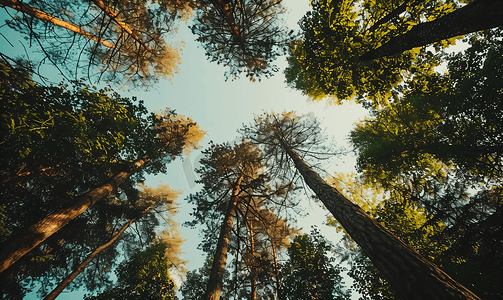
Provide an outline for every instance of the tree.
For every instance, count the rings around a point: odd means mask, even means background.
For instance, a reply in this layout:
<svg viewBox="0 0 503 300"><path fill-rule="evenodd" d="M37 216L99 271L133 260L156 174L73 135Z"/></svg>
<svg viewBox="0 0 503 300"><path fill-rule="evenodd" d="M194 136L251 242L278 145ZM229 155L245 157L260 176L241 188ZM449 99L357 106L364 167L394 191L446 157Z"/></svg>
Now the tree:
<svg viewBox="0 0 503 300"><path fill-rule="evenodd" d="M424 46L447 39L479 31L497 27L503 25L503 1L477 0L466 5L447 15L429 22L418 24L414 26L407 32L398 36L393 37L387 42L375 49L370 50L359 57L359 61L364 61L397 54L418 47Z"/></svg>
<svg viewBox="0 0 503 300"><path fill-rule="evenodd" d="M154 190L152 188L143 186L143 192L140 192L140 198L142 198L141 207L143 210L139 215L131 219L106 243L98 247L79 264L72 273L67 276L55 289L44 298L46 300L51 300L56 298L88 265L91 261L103 251L115 243L129 227L146 213L152 209L155 210L165 205L167 210L172 209L172 205L174 201L179 195L181 191L174 191L169 188L169 186L163 185ZM170 252L172 259L167 256L168 260L173 261L176 254L173 250L177 250L173 248ZM175 236L177 232L177 228L170 228ZM171 245L167 244L165 245L168 247ZM166 231L167 234L170 231Z"/></svg>
<svg viewBox="0 0 503 300"><path fill-rule="evenodd" d="M187 224L194 226L198 222L206 225L205 233L206 239L201 246L203 250L214 254L212 267L204 299L218 299L223 284L222 279L227 263L227 254L231 249L236 260L236 269L234 279L238 279L238 269L253 268L258 247L257 233L254 232L258 222L263 222L258 208L267 206L266 202L272 198L279 203L292 187L289 182L284 183L276 179L271 180L264 170L263 159L260 151L248 143L244 142L233 146L226 145L213 145L203 153L207 156L201 160L202 167L196 171L202 175L200 181L203 185L203 189L199 192L190 196L189 202L196 204L193 214L195 220ZM256 273L246 274L246 281L250 283L250 290L257 286ZM253 295L253 291L249 291L246 297ZM239 290L247 293L247 288ZM244 265L239 263L246 261ZM221 233L216 236L217 231Z"/></svg>
<svg viewBox="0 0 503 300"><path fill-rule="evenodd" d="M27 227L48 215L58 216L57 211L67 207L59 212L69 218L60 221L59 228L95 202L109 194L133 172L140 178L144 172L157 172L165 170L166 162L192 147L201 139L202 133L191 120L166 112L163 116L149 115L145 117L146 111L142 105L136 107L131 100L121 98L116 94L113 99L104 92L93 94L77 85L74 91L67 91L61 87L43 87L33 83L26 75L10 70L13 75L3 82L4 103L2 130L7 161L2 159L2 175L6 174L8 180L3 180L4 190L2 200L8 213L8 227L12 236L16 235L22 240L29 240L28 234L20 234L20 228ZM8 241L3 237L2 263L9 265L14 262L6 256L17 254L22 256L13 240ZM22 217L27 211L19 215L12 214L20 209L19 202L35 212L26 218ZM26 252L52 234L46 232L43 239L31 239L29 247L21 252ZM78 210L74 196L82 194ZM45 164L47 158L55 160ZM16 204L10 203L14 199L18 199ZM7 247L13 251L7 253ZM9 70L1 74L9 74Z"/></svg>
<svg viewBox="0 0 503 300"><path fill-rule="evenodd" d="M435 175L444 172L449 167L454 167L481 180L487 180L501 178L502 168L501 126L503 119L501 103L503 71L501 67L503 51L500 40L501 29L488 31L483 38L471 40L471 47L463 52L451 56L448 61L448 73L443 75L431 74L423 79L409 82L401 97L397 97L390 105L374 112L372 117L359 124L351 133L351 140L359 154L358 159L358 166L368 179L383 184L394 182L398 174L415 174L416 178Z"/></svg>
<svg viewBox="0 0 503 300"><path fill-rule="evenodd" d="M202 191L190 196L189 202L197 205L193 214L196 219L192 222L193 226L198 222L205 222L209 214L213 215L212 219L220 222L220 232L214 253L212 266L205 293L204 299L219 299L221 293L223 276L226 264L230 238L237 207L242 189L247 185L251 184L257 179L260 166L260 152L247 144L243 143L231 147L227 145L213 145L203 153L207 156L200 161L202 166L198 171L201 175L200 181L204 186ZM225 209L223 221L219 215L221 209ZM207 242L206 248L210 246Z"/></svg>
<svg viewBox="0 0 503 300"><path fill-rule="evenodd" d="M473 190L473 184L466 178L451 176L436 184L435 188L423 187L421 192L419 187L405 187L396 185L384 193L378 191L372 186L353 176L343 182L332 180L354 203L371 203L366 210L382 225L410 245L423 256L433 261L445 271L452 275L454 279L486 299L497 299L502 292L498 281L502 257L498 246L501 242L501 226L494 222L494 218L498 218L500 211L498 201L500 188L478 192L470 195L469 190ZM341 255L349 257L350 269L348 273L353 279L353 288L366 299L395 299L394 293L388 282L380 278L379 271L358 247L352 244L348 236L343 239L347 250ZM368 201L373 193L383 194L380 202ZM328 223L334 226L341 226L332 218Z"/></svg>
<svg viewBox="0 0 503 300"><path fill-rule="evenodd" d="M312 1L313 10L307 13L299 23L302 31L302 38L290 44L289 66L285 71L287 83L317 101L327 97L332 104L355 98L361 102L365 97L377 104L383 104L392 96L391 91L406 78L418 73L428 72L439 63L440 56L427 51L423 48L400 52L392 56L380 56L373 59L359 59L363 54L381 45L393 37L409 31L415 25L426 19L436 19L456 9L452 1L425 1L418 5L407 6L407 14L403 14L372 31L366 29L380 20L385 13L392 12L395 7L388 4L397 2L336 0ZM455 42L455 38L434 45L438 50Z"/></svg>
<svg viewBox="0 0 503 300"><path fill-rule="evenodd" d="M281 271L284 287L284 293L285 299L349 299L350 295L344 288L340 273L344 270L339 266L334 264L336 258L328 256L333 250L332 245L320 235L319 231L314 227L309 235L300 235L295 238L288 250L289 257L286 263L282 266Z"/></svg>
<svg viewBox="0 0 503 300"><path fill-rule="evenodd" d="M2 0L0 4L15 10L21 14L6 21L8 25L35 42L45 57L40 61L41 65L47 59L62 75L77 78L83 75L98 82L102 78L120 83L148 86L151 81L156 81L160 78L172 78L180 63L180 46L167 44L165 40L167 35L175 31L174 21L181 17L187 18L192 8L192 2L188 1L181 2L172 0L158 1L153 5L136 1L127 2L92 0L54 2L50 1L32 1L27 3L16 0Z"/></svg>
<svg viewBox="0 0 503 300"><path fill-rule="evenodd" d="M237 78L243 71L252 81L263 76L268 77L278 70L273 61L279 56L285 53L286 46L291 39L293 32L288 32L283 26L280 16L285 10L281 4L281 0L256 0L250 1L228 0L205 0L198 2L194 23L191 27L192 32L198 36L197 41L201 42L209 59L230 68L225 78Z"/></svg>
<svg viewBox="0 0 503 300"><path fill-rule="evenodd" d="M308 120L300 118L289 112L282 115L266 114L256 119L255 127L245 127L244 132L246 137L257 144L263 144L267 153L286 154L304 179L305 183L311 188L322 203L341 224L346 231L361 248L392 286L400 297L411 299L479 299L476 295L454 280L434 264L423 257L365 213L360 207L354 204L333 187L327 184L302 158L294 149L300 149L309 152L302 144L303 140L310 148L313 139L320 138L315 135L320 131L314 119ZM284 163L280 168L288 168L288 159L283 159Z"/></svg>
<svg viewBox="0 0 503 300"><path fill-rule="evenodd" d="M134 255L130 260L122 262L116 271L117 277L117 283L96 296L85 295L85 300L112 299L122 299L131 300L140 298L145 299L177 299L175 292L175 286L169 275L170 264L165 255L166 251L169 251L168 246L162 243L158 243L150 246L145 250Z"/></svg>

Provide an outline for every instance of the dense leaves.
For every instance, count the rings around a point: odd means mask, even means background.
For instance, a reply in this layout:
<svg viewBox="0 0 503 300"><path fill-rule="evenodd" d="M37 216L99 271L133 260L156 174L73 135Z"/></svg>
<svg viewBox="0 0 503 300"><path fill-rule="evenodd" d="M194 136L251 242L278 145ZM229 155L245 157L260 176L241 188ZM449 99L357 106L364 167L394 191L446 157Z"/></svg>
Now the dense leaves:
<svg viewBox="0 0 503 300"><path fill-rule="evenodd" d="M170 264L164 253L169 250L166 244L158 243L151 246L145 250L135 254L132 258L127 261L123 261L116 270L117 282L111 287L102 292L96 296L86 296L85 299L93 300L104 299L120 299L131 300L135 299L164 300L177 299L175 292L175 286L169 275Z"/></svg>
<svg viewBox="0 0 503 300"><path fill-rule="evenodd" d="M329 96L330 102L337 103L354 98L372 100L376 103L385 103L391 96L391 90L399 84L404 78L412 74L427 71L438 64L438 59L431 53L416 49L388 57L382 57L366 61L360 61L359 56L394 36L405 32L425 18L435 18L452 11L455 7L452 1L425 1L420 4L407 6L407 14L401 14L374 30L366 30L387 13L392 11L394 2L371 1L333 0L311 1L313 9L304 16L299 23L303 36L290 44L289 66L285 71L286 79L290 86L300 90L306 95L315 100L320 100ZM454 41L450 41L440 44L445 46Z"/></svg>
<svg viewBox="0 0 503 300"><path fill-rule="evenodd" d="M279 69L273 64L276 58L285 53L287 44L293 37L293 31L288 31L283 25L280 16L286 11L280 0L252 0L248 1L238 0L205 0L198 2L194 23L191 27L193 33L198 36L197 41L201 42L210 60L229 68L226 74L226 78L238 78L240 73L246 72L246 77L253 81L263 76L268 77Z"/></svg>
<svg viewBox="0 0 503 300"><path fill-rule="evenodd" d="M392 182L399 173L406 173L410 176L423 172L427 175L433 175L452 165L475 176L484 178L500 178L502 174L501 157L502 153L501 138L503 119L501 102L502 94L502 58L501 30L494 30L486 33L483 39L472 39L470 48L464 52L452 56L449 61L448 72L444 75L431 74L411 82L403 97L398 98L389 106L375 112L375 116L358 125L351 135L352 141L359 153L358 165L369 179L378 181L385 185Z"/></svg>
<svg viewBox="0 0 503 300"><path fill-rule="evenodd" d="M345 290L341 274L343 270L339 265L335 264L335 259L332 255L333 247L326 239L322 237L315 227L309 235L300 235L295 238L288 249L289 260L281 267L281 272L283 284L283 292L285 299L293 300L294 299L304 300L309 299L349 299L349 292Z"/></svg>
<svg viewBox="0 0 503 300"><path fill-rule="evenodd" d="M81 84L45 87L32 81L28 75L2 62L1 66L2 130L2 152L6 154L1 159L2 196L1 201L3 227L1 239L5 245L23 229L63 207L71 206L77 197L108 182L111 175L123 171L137 174L124 182L119 189L84 213L2 274L4 293L13 299L21 298L32 280L42 279L40 294L45 295L53 284L64 278L72 267L80 263L86 255L110 239L117 229L144 210L145 199L139 196L135 185L145 172L156 173L166 171L166 163L195 147L204 134L190 119L175 115L173 111L167 111L160 115L148 114L143 104L105 91L98 91ZM109 282L107 274L114 265L119 251L113 247L100 254L99 260L74 286L78 286L84 281L89 292ZM158 221L151 215L136 226L138 237L145 242L152 240ZM122 254L126 255L142 246L134 236L125 234L123 238L130 246L125 248ZM142 169L134 168L134 162L141 158L145 163Z"/></svg>

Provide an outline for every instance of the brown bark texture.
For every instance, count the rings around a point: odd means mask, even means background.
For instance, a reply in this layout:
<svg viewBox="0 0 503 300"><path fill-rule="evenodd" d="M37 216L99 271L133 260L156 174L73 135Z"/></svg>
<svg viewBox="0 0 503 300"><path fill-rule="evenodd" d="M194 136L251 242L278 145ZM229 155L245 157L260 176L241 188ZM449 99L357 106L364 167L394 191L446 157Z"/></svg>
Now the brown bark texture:
<svg viewBox="0 0 503 300"><path fill-rule="evenodd" d="M232 230L233 220L235 213L237 204L239 200L240 186L243 178L241 174L232 187L232 193L221 228L221 230L217 244L216 250L213 258L213 262L204 298L206 300L219 300L221 294L223 283L223 276L226 264L227 254L229 246L230 236Z"/></svg>
<svg viewBox="0 0 503 300"><path fill-rule="evenodd" d="M110 182L99 187L77 198L72 206L62 209L46 217L35 224L22 231L15 236L4 242L0 249L0 273L5 270L38 245L44 241L53 234L65 226L72 220L81 214L90 207L100 200L106 197L129 177L131 173L125 172L120 172L112 178ZM134 165L139 168L144 164L145 160L139 160Z"/></svg>
<svg viewBox="0 0 503 300"><path fill-rule="evenodd" d="M115 243L127 229L130 225L134 223L138 218L134 218L127 222L109 241L95 249L95 250L86 257L86 259L79 264L72 273L67 276L55 289L44 298L44 300L54 300L87 266L91 261L103 251ZM146 213L152 207L149 207L143 211L142 214Z"/></svg>
<svg viewBox="0 0 503 300"><path fill-rule="evenodd" d="M478 31L497 27L503 25L503 0L477 0L445 16L433 21L416 25L409 31L399 36L391 38L388 42L383 45L360 56L358 61L366 61L388 56L395 55L414 48L428 45L432 43L458 36Z"/></svg>
<svg viewBox="0 0 503 300"><path fill-rule="evenodd" d="M277 298L281 300L282 299L282 294L281 279L279 273L279 267L278 263L277 258L276 246L274 241L271 237L271 245L273 252L274 264L275 274L276 284Z"/></svg>
<svg viewBox="0 0 503 300"><path fill-rule="evenodd" d="M333 187L328 184L292 149L286 143L281 142L282 147L291 158L307 184L316 194L321 201L352 238L362 249L376 267L390 284L400 299L417 300L481 299L475 295L444 272L394 235L369 216L358 206L354 204Z"/></svg>
<svg viewBox="0 0 503 300"><path fill-rule="evenodd" d="M255 257L255 244L254 233L252 221L251 219L248 223L250 231L250 251L252 256ZM256 279L256 275L252 273L251 276L251 283L250 300L256 300L257 298L257 292L256 290L257 286ZM253 271L255 271L255 268L252 268ZM256 261L251 262L254 264L255 262Z"/></svg>
<svg viewBox="0 0 503 300"><path fill-rule="evenodd" d="M76 33L84 37L95 41L105 46L114 49L115 45L88 32L81 28L81 27L71 23L57 18L45 12L30 6L26 4L21 1L15 0L0 0L0 4L14 9L18 11L31 16L39 19L45 22L48 22Z"/></svg>

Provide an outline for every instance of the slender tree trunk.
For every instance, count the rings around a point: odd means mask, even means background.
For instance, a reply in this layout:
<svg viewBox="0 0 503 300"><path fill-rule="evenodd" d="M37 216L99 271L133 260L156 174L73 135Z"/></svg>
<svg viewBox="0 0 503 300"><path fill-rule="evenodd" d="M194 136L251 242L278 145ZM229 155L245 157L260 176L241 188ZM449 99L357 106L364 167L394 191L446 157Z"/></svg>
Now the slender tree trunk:
<svg viewBox="0 0 503 300"><path fill-rule="evenodd" d="M358 206L354 204L346 198L336 189L325 182L310 166L306 164L300 156L283 141L281 141L282 147L291 158L307 184L332 214L341 224L347 232L362 249L391 285L398 296L402 299L417 300L480 299L470 291L455 281L435 265L426 259L370 217Z"/></svg>
<svg viewBox="0 0 503 300"><path fill-rule="evenodd" d="M106 197L131 175L127 172L120 172L112 178L110 182L99 187L77 198L72 206L60 210L46 217L35 224L24 230L5 242L0 248L0 273L2 272L34 248L63 227L90 207L100 200ZM146 161L140 160L135 163L136 168L141 167Z"/></svg>
<svg viewBox="0 0 503 300"><path fill-rule="evenodd" d="M91 0L94 4L100 8L107 16L114 20L114 22L126 32L136 41L143 47L144 47L146 51L153 53L153 52L147 44L139 37L134 33L128 24L124 22L118 17L119 13L116 13L115 10L108 6L101 0Z"/></svg>
<svg viewBox="0 0 503 300"><path fill-rule="evenodd" d="M275 240L271 238L271 246L273 251L273 255L275 272L276 286L277 297L279 300L283 300L282 295L281 281L279 273L279 266L277 261L277 257L276 246L274 241Z"/></svg>
<svg viewBox="0 0 503 300"><path fill-rule="evenodd" d="M70 274L49 294L43 300L54 300L87 266L90 262L104 250L111 246L118 240L128 227L136 221L139 217L132 219L125 224L109 241L102 245L96 248L92 253L87 256L85 260L80 263L71 274ZM150 210L151 206L142 211L142 215Z"/></svg>
<svg viewBox="0 0 503 300"><path fill-rule="evenodd" d="M477 0L445 16L433 21L416 25L408 32L396 37L392 38L385 44L360 56L358 61L365 61L398 54L416 47L425 46L438 41L478 31L497 27L503 25L503 0Z"/></svg>
<svg viewBox="0 0 503 300"><path fill-rule="evenodd" d="M257 298L257 293L256 288L257 288L255 271L256 271L254 264L252 267L253 268L251 273L251 283L250 300L256 300ZM250 251L254 259L253 264L255 263L255 246L254 233L252 220L251 219L248 223L248 224L250 231Z"/></svg>
<svg viewBox="0 0 503 300"><path fill-rule="evenodd" d="M221 227L221 230L217 244L210 275L207 286L204 298L206 300L219 300L221 294L223 283L223 274L225 269L231 231L232 231L232 226L237 204L239 199L240 187L243 178L241 174L233 185L231 198L228 205L224 220Z"/></svg>
<svg viewBox="0 0 503 300"><path fill-rule="evenodd" d="M18 11L36 18L41 20L47 22L74 32L84 37L95 41L105 46L110 48L114 48L116 46L114 44L110 43L103 39L98 37L91 33L86 31L79 26L74 24L57 18L43 11L37 9L26 4L21 1L17 0L0 0L0 4L14 9Z"/></svg>

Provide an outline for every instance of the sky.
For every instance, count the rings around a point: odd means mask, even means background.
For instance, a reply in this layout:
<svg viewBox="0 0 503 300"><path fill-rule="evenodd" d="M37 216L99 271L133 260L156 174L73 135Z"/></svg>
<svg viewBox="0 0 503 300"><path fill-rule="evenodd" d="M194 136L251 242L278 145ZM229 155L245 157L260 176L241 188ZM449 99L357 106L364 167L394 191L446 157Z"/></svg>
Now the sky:
<svg viewBox="0 0 503 300"><path fill-rule="evenodd" d="M357 104L348 102L342 105L328 105L324 102L314 103L310 101L300 92L287 87L282 71L286 65L285 57L281 57L275 62L281 69L273 78L264 79L260 82L250 82L246 77L233 81L225 81L225 68L207 60L203 49L199 47L188 27L182 23L177 34L172 38L174 42L183 40L186 44L182 53L182 63L180 67L180 73L175 75L171 82L165 80L160 82L148 91L117 91L125 96L136 96L144 101L150 112L167 108L176 109L177 113L192 118L207 134L200 146L206 147L210 140L216 143L232 142L238 135L237 131L244 124L252 124L254 116L267 112L297 111L298 115L312 112L321 122L322 128L326 128L329 137L334 138L338 146L347 146L347 137L355 122L365 117L366 111ZM178 159L168 166L168 175L147 176L147 185L155 186L161 182L168 184L174 189L184 190L177 202L181 203L175 220L180 223L191 219L190 214L192 208L184 199L191 193L198 191L200 187L193 182L196 175L194 171L201 156L200 150L194 152L182 161ZM305 233L309 233L311 225L317 225L323 235L335 243L339 237L335 233L335 229L323 225L327 212L306 199L306 206L310 215L300 219L297 225L304 228ZM202 251L197 250L197 246L201 240L197 230L180 226L179 230L186 240L182 258L189 260L188 269L192 270L201 267L205 257ZM293 29L298 29L297 22L309 9L308 0L287 0L285 5L289 11L286 26ZM346 156L335 159L327 171L349 172L354 171L355 161L353 156ZM20 52L19 44L12 41L18 37L10 33L9 40L15 45L14 49L0 36L0 48ZM57 299L80 299L83 293L64 293ZM1 34L8 35L7 27L0 27ZM37 299L32 295L25 299Z"/></svg>

